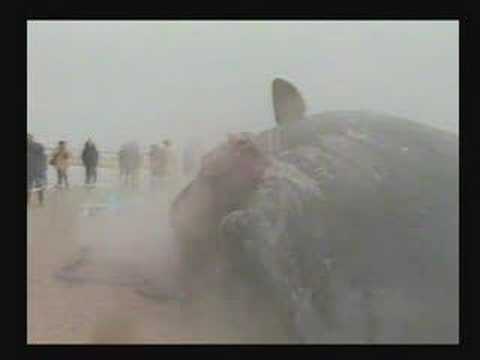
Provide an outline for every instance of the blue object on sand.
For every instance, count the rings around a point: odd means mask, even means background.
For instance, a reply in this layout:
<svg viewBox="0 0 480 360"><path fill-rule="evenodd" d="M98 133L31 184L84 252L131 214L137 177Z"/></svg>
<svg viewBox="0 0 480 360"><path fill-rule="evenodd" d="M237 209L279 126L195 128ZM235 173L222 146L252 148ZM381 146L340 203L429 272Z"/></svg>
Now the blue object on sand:
<svg viewBox="0 0 480 360"><path fill-rule="evenodd" d="M122 207L122 202L118 193L114 192L113 192L108 195L106 200L107 206L108 209L118 213L121 209Z"/></svg>

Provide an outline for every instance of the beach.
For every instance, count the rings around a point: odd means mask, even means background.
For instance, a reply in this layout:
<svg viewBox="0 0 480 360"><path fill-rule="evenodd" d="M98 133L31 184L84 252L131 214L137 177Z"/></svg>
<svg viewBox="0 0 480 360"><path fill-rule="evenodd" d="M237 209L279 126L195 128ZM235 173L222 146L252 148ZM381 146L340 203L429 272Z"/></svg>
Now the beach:
<svg viewBox="0 0 480 360"><path fill-rule="evenodd" d="M28 270L27 297L27 343L34 344L135 343L139 344L204 343L273 343L287 341L275 315L269 308L269 304L249 300L240 292L227 301L215 291L203 284L205 290L186 303L173 300L157 301L142 296L137 290L147 280L167 288L174 287L178 253L168 225L167 212L169 204L186 180L176 181L153 194L144 185L135 191L123 189L110 180L110 185L91 189L76 184L68 190L52 190L48 192L45 207L39 207L34 203L27 213ZM84 276L84 281L66 281L57 275L68 266L78 266L74 273ZM97 208L96 212L88 211Z"/></svg>

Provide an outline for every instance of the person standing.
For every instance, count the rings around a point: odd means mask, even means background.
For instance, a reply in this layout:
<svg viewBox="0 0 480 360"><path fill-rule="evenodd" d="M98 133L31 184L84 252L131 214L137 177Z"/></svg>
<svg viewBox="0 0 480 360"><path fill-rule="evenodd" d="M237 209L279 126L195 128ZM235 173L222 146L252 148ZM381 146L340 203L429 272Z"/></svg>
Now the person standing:
<svg viewBox="0 0 480 360"><path fill-rule="evenodd" d="M85 144L84 148L82 152L82 161L85 168L86 173L85 180L85 185L95 184L97 180L97 170L99 155L96 146L91 139L89 139Z"/></svg>
<svg viewBox="0 0 480 360"><path fill-rule="evenodd" d="M150 184L152 189L156 187L159 183L163 175L166 161L164 152L156 143L150 146L149 158L150 166Z"/></svg>
<svg viewBox="0 0 480 360"><path fill-rule="evenodd" d="M165 152L165 158L166 162L165 167L165 176L172 179L177 175L178 169L177 159L174 151L172 145L171 141L167 139L162 142L163 146L162 150Z"/></svg>
<svg viewBox="0 0 480 360"><path fill-rule="evenodd" d="M71 164L72 155L68 149L65 141L59 141L58 146L54 152L50 164L54 166L57 172L57 187L62 187L63 184L67 188L69 188L68 175L68 170Z"/></svg>
<svg viewBox="0 0 480 360"><path fill-rule="evenodd" d="M35 187L38 194L39 205L44 206L44 193L47 183L47 157L43 145L37 142L35 142L33 136L29 134L27 137L27 205L30 204L31 194L34 190Z"/></svg>
<svg viewBox="0 0 480 360"><path fill-rule="evenodd" d="M123 162L124 170L123 168L124 173L125 185L129 186L133 188L138 185L138 180L139 174L142 164L142 155L138 143L134 142L130 142L124 146L124 153L122 154L123 158L121 161Z"/></svg>

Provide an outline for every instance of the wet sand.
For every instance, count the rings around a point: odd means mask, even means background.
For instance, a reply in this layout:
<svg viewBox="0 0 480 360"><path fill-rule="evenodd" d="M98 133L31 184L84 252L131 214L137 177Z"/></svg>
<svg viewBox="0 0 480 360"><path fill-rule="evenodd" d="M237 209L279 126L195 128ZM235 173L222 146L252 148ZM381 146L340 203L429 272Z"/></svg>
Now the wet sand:
<svg viewBox="0 0 480 360"><path fill-rule="evenodd" d="M66 191L56 191L49 193L45 208L39 208L34 205L27 213L28 238L27 341L32 344L125 343L161 344L170 343L265 343L286 342L287 338L276 315L270 310L270 304L251 299L245 290L240 289L227 300L203 283L204 291L185 303L174 301L153 301L136 292L135 281L140 285L146 278L168 287L174 281L171 275L175 273L175 250L172 241L164 241L162 237L169 236L166 227L166 212L169 199L173 198L172 189L168 196L160 194L154 199L147 194L123 194L125 207L115 214L103 211L95 216L82 216L82 204L104 201L105 197L98 191L89 191L81 187L76 187ZM88 263L82 271L108 279L103 282L69 282L60 280L55 276L61 268L78 258L84 249L89 249ZM127 279L127 286L115 283L115 279Z"/></svg>

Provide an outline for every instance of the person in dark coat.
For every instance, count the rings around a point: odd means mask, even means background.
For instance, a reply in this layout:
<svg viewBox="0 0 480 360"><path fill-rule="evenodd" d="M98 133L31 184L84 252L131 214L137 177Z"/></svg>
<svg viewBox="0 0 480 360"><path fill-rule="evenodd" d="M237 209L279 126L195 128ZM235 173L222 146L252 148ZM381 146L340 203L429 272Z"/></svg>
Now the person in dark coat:
<svg viewBox="0 0 480 360"><path fill-rule="evenodd" d="M44 202L44 193L47 183L47 157L43 145L34 141L33 136L29 134L27 137L27 206L30 202L31 198L31 194L34 190L37 191L39 203L43 206Z"/></svg>
<svg viewBox="0 0 480 360"><path fill-rule="evenodd" d="M86 171L85 184L87 185L91 184L95 184L97 180L97 170L99 155L96 146L91 139L89 139L85 144L82 154L81 158Z"/></svg>

